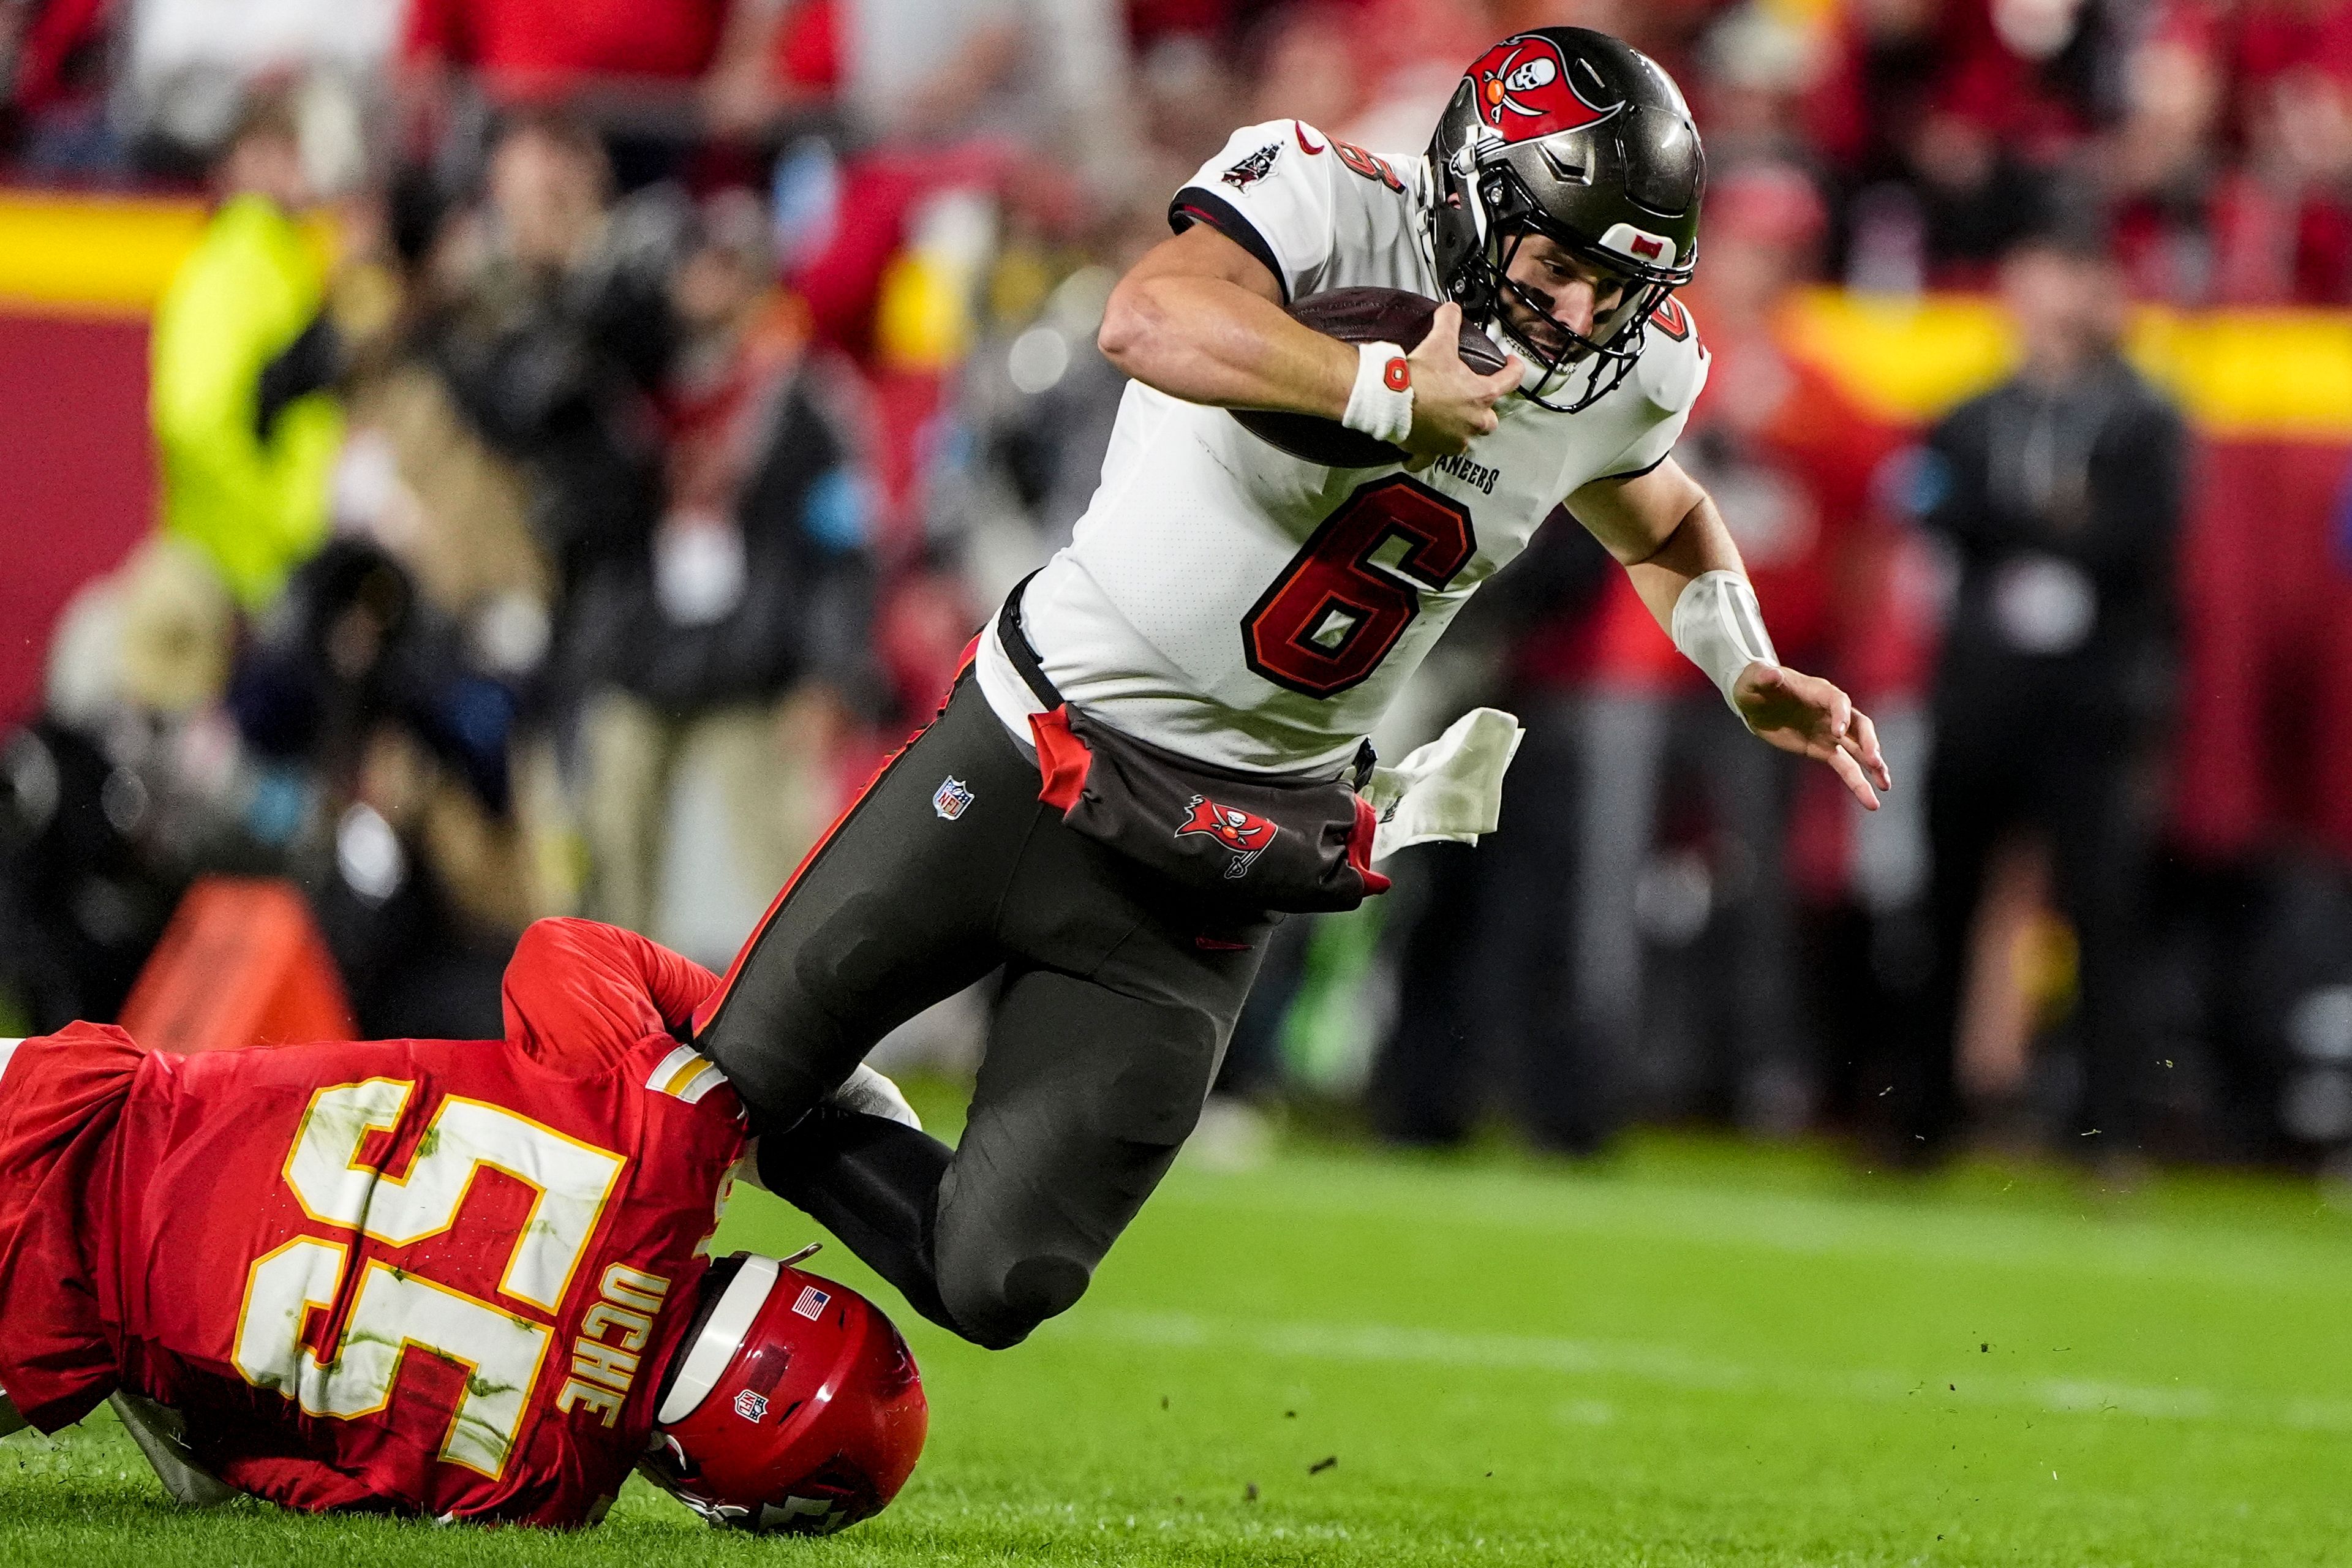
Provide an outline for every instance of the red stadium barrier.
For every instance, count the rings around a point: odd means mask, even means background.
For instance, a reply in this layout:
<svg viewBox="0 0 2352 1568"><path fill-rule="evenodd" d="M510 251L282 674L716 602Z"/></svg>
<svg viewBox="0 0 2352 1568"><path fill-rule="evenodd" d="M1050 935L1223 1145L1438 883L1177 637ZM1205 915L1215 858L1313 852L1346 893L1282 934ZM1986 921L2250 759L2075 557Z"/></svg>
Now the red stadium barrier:
<svg viewBox="0 0 2352 1568"><path fill-rule="evenodd" d="M7 478L0 482L0 538L6 541L0 577L0 726L37 710L46 653L58 616L78 587L117 565L152 524L154 468L146 419L147 328L139 321L89 320L14 313L0 298L0 439L8 456Z"/></svg>
<svg viewBox="0 0 2352 1568"><path fill-rule="evenodd" d="M136 983L121 1016L122 1027L150 1049L178 1053L354 1037L356 1026L339 973L299 892L284 881L214 876L201 880L185 896Z"/></svg>

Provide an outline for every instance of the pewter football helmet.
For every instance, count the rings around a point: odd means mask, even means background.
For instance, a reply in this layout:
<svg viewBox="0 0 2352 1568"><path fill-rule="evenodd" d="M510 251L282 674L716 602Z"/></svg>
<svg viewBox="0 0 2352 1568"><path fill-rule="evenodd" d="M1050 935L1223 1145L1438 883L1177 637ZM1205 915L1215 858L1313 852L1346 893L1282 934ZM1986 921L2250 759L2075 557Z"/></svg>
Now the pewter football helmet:
<svg viewBox="0 0 2352 1568"><path fill-rule="evenodd" d="M1612 37L1588 29L1549 26L1516 35L1496 44L1470 67L1439 122L1429 150L1435 201L1432 234L1440 284L1471 321L1493 324L1543 374L1528 394L1544 406L1572 412L1598 400L1631 373L1650 317L1693 272L1705 174L1699 136L1679 89L1657 63ZM1561 330L1567 344L1550 351L1511 331L1503 305L1508 300L1549 318L1550 300L1507 277L1516 247L1537 231L1626 280L1622 298L1583 335ZM1573 370L1590 365L1580 391L1569 389Z"/></svg>

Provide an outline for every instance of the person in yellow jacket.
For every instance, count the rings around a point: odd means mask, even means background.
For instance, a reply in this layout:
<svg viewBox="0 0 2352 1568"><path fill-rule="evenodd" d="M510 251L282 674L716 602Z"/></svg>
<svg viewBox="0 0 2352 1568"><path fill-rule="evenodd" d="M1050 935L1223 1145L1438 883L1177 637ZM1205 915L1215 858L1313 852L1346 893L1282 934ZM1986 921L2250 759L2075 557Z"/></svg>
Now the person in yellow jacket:
<svg viewBox="0 0 2352 1568"><path fill-rule="evenodd" d="M310 201L293 116L282 102L266 99L248 110L215 169L219 205L202 239L168 286L152 321L151 411L161 461L163 527L205 552L248 614L257 614L274 601L290 571L316 551L328 531L330 473L342 437L342 411L330 390L341 353L326 315L327 255L298 216Z"/></svg>

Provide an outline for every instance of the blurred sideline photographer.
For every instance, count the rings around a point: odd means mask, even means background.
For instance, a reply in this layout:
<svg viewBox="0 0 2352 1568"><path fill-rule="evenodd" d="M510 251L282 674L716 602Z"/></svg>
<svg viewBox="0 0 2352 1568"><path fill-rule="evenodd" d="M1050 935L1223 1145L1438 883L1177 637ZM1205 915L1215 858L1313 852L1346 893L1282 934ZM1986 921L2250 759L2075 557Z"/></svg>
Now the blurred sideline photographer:
<svg viewBox="0 0 2352 1568"><path fill-rule="evenodd" d="M298 218L310 200L292 107L281 97L261 96L247 108L213 170L219 204L200 243L174 278L155 312L152 333L152 420L162 468L163 527L201 549L248 613L257 613L274 600L290 570L317 548L328 528L328 476L343 435L341 409L326 390L335 377L340 351L326 315L327 259Z"/></svg>
<svg viewBox="0 0 2352 1568"><path fill-rule="evenodd" d="M668 436L663 513L642 551L592 583L585 595L604 649L583 719L591 908L607 920L665 934L687 951L723 960L834 813L828 767L843 733L867 704L872 627L871 498L856 468L855 400L840 366L812 352L800 300L772 284L764 211L748 192L728 189L700 203L673 272L672 301L684 338L662 388ZM682 773L698 758L709 771L725 822L725 862L697 866L693 911L662 906L662 868L681 847L668 829Z"/></svg>
<svg viewBox="0 0 2352 1568"><path fill-rule="evenodd" d="M1923 526L1951 547L1959 575L1932 698L1935 753L1927 785L1935 963L1903 1078L1902 1152L1931 1158L1956 1131L1955 1042L1962 986L1990 866L2011 835L2031 830L2047 837L2054 899L2077 936L2084 1084L2077 1132L2097 1140L2095 1156L2118 1156L2135 1146L2135 1089L2146 1037L2131 974L2152 823L2141 780L2167 677L2174 605L2172 554L2183 509L2186 432L2178 411L2121 358L2122 281L2095 235L2053 230L2021 241L2003 260L2000 285L2026 357L2013 378L1948 416L1932 432L1914 480L1913 504Z"/></svg>

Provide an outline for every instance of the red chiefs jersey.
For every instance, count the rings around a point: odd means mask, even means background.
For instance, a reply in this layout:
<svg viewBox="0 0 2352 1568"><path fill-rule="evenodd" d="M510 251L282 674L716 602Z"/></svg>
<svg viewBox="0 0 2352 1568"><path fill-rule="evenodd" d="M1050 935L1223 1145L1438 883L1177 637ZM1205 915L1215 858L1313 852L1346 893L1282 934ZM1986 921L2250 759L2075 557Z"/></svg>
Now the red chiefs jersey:
<svg viewBox="0 0 2352 1568"><path fill-rule="evenodd" d="M717 982L708 972L626 931L559 920L530 928L506 975L506 1040L335 1043L189 1056L139 1054L106 1151L78 1199L85 1283L122 1384L184 1413L195 1457L228 1484L299 1509L384 1508L443 1517L574 1526L598 1518L647 1444L662 1373L693 1316L718 1207L742 1140L740 1103L716 1068L670 1036ZM53 1423L103 1398L105 1385L67 1388L0 1346L0 1384ZM44 1062L65 1060L76 1047L29 1040L10 1065L5 1093L40 1095ZM24 1302L0 1289L0 1312L15 1320ZM13 1258L0 1282L28 1274Z"/></svg>

